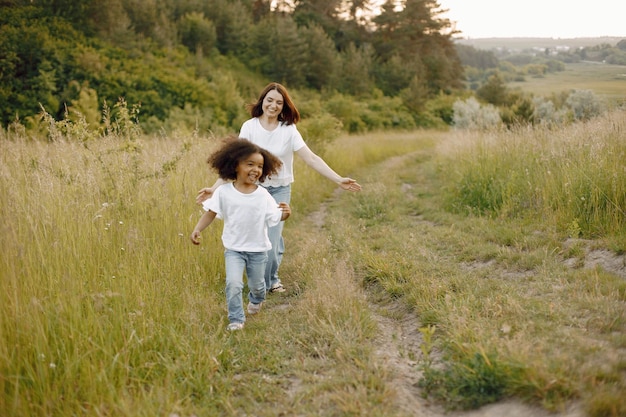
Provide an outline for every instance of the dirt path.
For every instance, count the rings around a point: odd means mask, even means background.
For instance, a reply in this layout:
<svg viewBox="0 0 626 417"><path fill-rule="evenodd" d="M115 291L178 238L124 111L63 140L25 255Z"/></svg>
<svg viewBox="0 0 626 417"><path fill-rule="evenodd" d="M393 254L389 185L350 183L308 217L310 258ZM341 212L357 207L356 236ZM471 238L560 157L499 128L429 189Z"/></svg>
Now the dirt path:
<svg viewBox="0 0 626 417"><path fill-rule="evenodd" d="M371 303L371 309L378 324L379 333L374 342L376 346L376 353L383 366L389 370L391 377L391 384L396 392L397 398L396 404L410 416L421 417L583 417L584 413L578 406L574 405L561 413L555 414L550 413L540 408L527 405L515 400L507 400L470 411L448 412L442 407L431 403L422 397L423 391L416 385L421 376L418 366L418 362L422 356L420 346L423 342L423 337L419 330L419 317L396 303Z"/></svg>
<svg viewBox="0 0 626 417"><path fill-rule="evenodd" d="M397 398L395 403L407 416L424 417L585 417L584 413L579 405L573 404L561 413L551 413L541 408L527 405L513 399L488 405L476 410L448 412L442 406L434 404L423 398L423 391L416 385L421 376L418 365L422 355L420 346L423 342L423 337L419 330L420 326L419 316L409 310L398 302L377 300L374 294L369 295L370 310L378 325L379 334L373 342L376 354L383 367L389 371L391 384ZM311 215L311 219L317 227L323 228L327 211L327 203L323 203L316 212ZM385 163L387 169L393 168L407 156L392 158Z"/></svg>

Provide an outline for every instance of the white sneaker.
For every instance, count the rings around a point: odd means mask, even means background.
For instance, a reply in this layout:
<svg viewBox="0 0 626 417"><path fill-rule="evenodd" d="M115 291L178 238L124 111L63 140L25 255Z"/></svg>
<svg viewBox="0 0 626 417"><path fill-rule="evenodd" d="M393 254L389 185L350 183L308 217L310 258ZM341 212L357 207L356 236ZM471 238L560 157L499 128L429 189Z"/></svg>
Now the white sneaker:
<svg viewBox="0 0 626 417"><path fill-rule="evenodd" d="M282 284L281 283L277 283L273 285L272 285L269 291L271 293L281 293L286 291Z"/></svg>
<svg viewBox="0 0 626 417"><path fill-rule="evenodd" d="M262 302L258 304L255 304L251 302L248 303L247 309L248 313L252 315L256 314L260 312L262 306Z"/></svg>
<svg viewBox="0 0 626 417"><path fill-rule="evenodd" d="M228 324L227 329L229 331L233 331L242 330L244 326L244 323L237 322L233 322L233 323Z"/></svg>

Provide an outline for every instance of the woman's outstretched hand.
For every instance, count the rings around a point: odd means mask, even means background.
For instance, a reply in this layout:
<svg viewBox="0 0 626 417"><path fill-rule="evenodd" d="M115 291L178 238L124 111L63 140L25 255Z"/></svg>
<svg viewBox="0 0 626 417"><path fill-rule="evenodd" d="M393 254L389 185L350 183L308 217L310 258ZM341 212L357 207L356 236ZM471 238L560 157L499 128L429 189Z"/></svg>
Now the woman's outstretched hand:
<svg viewBox="0 0 626 417"><path fill-rule="evenodd" d="M361 190L361 186L356 182L356 180L349 178L342 178L338 185L344 190L356 192Z"/></svg>
<svg viewBox="0 0 626 417"><path fill-rule="evenodd" d="M203 201L207 200L209 198L213 196L214 190L213 188L208 187L206 188L202 188L202 189L198 191L198 193L196 197L196 203L200 205L202 205Z"/></svg>

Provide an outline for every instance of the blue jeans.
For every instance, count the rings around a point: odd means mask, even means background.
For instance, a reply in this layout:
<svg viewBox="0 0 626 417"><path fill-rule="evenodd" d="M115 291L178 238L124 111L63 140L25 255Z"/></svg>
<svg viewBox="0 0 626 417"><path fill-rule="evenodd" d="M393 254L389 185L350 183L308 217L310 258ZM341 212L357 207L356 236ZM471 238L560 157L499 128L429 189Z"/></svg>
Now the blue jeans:
<svg viewBox="0 0 626 417"><path fill-rule="evenodd" d="M278 270L282 261L283 254L285 250L284 241L282 234L284 224L283 220L279 224L268 229L268 235L272 246L271 250L267 252L268 258L265 273L265 283L268 291L275 285L281 282L278 276ZM286 186L274 187L265 187L276 201L278 203L284 202L289 204L291 196L291 185Z"/></svg>
<svg viewBox="0 0 626 417"><path fill-rule="evenodd" d="M226 297L228 312L228 318L230 323L236 322L245 323L245 317L242 294L243 290L243 279L244 269L247 275L249 292L248 297L250 302L254 304L259 304L265 300L266 290L264 277L264 273L267 260L267 252L241 252L225 249L225 256L226 286Z"/></svg>

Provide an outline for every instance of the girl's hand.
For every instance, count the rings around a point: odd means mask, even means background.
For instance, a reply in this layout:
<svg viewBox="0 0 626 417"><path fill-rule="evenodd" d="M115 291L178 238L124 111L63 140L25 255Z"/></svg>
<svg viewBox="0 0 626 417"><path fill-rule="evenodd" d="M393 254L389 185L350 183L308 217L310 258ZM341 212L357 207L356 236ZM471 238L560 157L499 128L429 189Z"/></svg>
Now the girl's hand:
<svg viewBox="0 0 626 417"><path fill-rule="evenodd" d="M211 197L212 197L213 193L214 193L214 189L210 187L208 187L202 189L198 191L198 193L196 197L196 203L202 206L202 202Z"/></svg>
<svg viewBox="0 0 626 417"><path fill-rule="evenodd" d="M339 183L339 186L344 190L356 192L361 190L361 186L356 182L356 180L349 178L342 178Z"/></svg>
<svg viewBox="0 0 626 417"><path fill-rule="evenodd" d="M282 202L278 204L279 209L283 212L281 219L281 220L285 220L290 216L291 212L290 206L286 203Z"/></svg>
<svg viewBox="0 0 626 417"><path fill-rule="evenodd" d="M200 232L194 230L191 235L190 238L193 244L195 245L199 245L200 243Z"/></svg>

